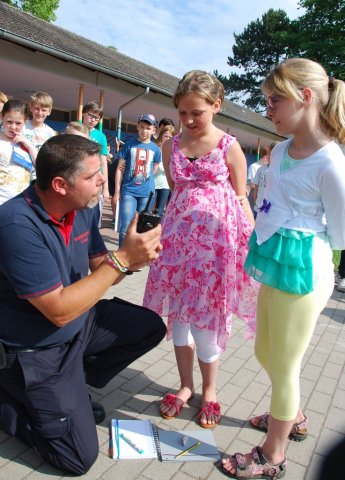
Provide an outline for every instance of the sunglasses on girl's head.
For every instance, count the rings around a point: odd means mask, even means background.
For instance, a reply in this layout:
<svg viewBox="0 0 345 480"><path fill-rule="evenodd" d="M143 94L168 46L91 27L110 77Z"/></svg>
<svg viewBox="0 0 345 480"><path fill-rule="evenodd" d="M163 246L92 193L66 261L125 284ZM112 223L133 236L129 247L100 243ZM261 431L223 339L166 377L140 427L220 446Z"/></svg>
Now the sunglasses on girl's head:
<svg viewBox="0 0 345 480"><path fill-rule="evenodd" d="M269 108L274 111L276 103L280 100L281 96L277 95L268 95L266 98L267 108Z"/></svg>

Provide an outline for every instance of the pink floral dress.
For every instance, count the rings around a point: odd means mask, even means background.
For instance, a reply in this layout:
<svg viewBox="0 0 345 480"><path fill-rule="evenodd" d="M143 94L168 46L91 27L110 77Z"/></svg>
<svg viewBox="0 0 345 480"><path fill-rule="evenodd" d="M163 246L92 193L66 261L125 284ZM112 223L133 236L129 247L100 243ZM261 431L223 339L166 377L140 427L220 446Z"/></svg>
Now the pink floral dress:
<svg viewBox="0 0 345 480"><path fill-rule="evenodd" d="M230 335L233 314L247 322L247 332L251 337L255 329L256 299L259 285L244 271L243 266L248 250L247 245L252 229L240 205L230 181L228 168L226 164L226 156L235 138L225 133L216 148L204 156L194 161L188 160L179 149L179 134L173 140L170 170L175 187L164 216L162 239L163 249L158 259L151 264L144 299L144 305L164 317L168 317L168 330L167 339L171 338L172 322L186 322L194 324L198 328L214 331L217 337L217 343L223 351L226 347L226 342Z"/></svg>

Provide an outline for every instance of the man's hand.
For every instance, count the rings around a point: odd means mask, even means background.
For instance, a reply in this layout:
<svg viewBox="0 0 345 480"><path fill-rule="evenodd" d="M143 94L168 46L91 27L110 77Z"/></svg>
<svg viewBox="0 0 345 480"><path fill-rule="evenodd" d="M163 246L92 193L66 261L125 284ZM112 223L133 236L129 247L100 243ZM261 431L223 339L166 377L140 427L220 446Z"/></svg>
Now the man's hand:
<svg viewBox="0 0 345 480"><path fill-rule="evenodd" d="M137 231L138 213L136 213L128 228L124 241L120 249L116 251L116 254L124 265L128 266L129 270L136 270L145 266L151 261L157 258L162 248L160 241L161 235L161 226L159 225L153 229L147 232L139 234Z"/></svg>

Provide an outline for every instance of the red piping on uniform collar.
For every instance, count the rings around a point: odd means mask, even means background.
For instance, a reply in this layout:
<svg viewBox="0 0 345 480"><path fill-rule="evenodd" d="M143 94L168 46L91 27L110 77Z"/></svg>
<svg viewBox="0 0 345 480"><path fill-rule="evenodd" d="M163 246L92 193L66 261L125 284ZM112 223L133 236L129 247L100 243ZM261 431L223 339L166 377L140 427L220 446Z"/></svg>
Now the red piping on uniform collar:
<svg viewBox="0 0 345 480"><path fill-rule="evenodd" d="M70 240L70 237L73 226L74 219L76 214L76 211L72 211L67 213L62 221L60 221L49 215L50 220L57 226L64 239L66 245L68 245Z"/></svg>

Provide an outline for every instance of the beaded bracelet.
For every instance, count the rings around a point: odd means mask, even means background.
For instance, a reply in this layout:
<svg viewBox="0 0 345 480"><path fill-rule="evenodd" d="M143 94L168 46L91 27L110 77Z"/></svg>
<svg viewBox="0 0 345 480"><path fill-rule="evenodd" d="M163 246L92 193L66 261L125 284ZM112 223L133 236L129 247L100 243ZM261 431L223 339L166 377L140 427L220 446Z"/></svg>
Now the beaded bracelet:
<svg viewBox="0 0 345 480"><path fill-rule="evenodd" d="M108 254L108 255L106 258L106 262L115 269L126 275L130 275L134 273L127 268L129 267L124 266L119 260L115 254L114 251L112 254Z"/></svg>
<svg viewBox="0 0 345 480"><path fill-rule="evenodd" d="M126 265L122 263L120 259L117 256L114 250L113 252L109 252L109 254L108 254L115 263L119 264L119 266L123 268L128 270L128 266L127 268Z"/></svg>
<svg viewBox="0 0 345 480"><path fill-rule="evenodd" d="M114 262L119 265L120 269L124 274L129 275L133 274L134 272L128 269L128 267L122 263L118 257L116 255L115 251L114 251L109 254Z"/></svg>

